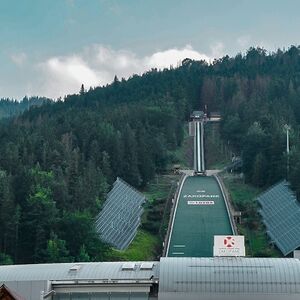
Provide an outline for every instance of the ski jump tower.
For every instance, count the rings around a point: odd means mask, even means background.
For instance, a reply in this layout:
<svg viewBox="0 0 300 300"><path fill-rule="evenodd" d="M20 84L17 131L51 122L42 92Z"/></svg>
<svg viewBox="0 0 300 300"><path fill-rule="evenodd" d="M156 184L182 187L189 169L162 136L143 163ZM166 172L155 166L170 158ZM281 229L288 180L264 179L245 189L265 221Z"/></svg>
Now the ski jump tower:
<svg viewBox="0 0 300 300"><path fill-rule="evenodd" d="M205 170L204 149L204 121L205 123L207 117L205 113L202 111L194 111L191 115L191 120L189 123L189 135L194 137L194 171L196 175L205 175Z"/></svg>

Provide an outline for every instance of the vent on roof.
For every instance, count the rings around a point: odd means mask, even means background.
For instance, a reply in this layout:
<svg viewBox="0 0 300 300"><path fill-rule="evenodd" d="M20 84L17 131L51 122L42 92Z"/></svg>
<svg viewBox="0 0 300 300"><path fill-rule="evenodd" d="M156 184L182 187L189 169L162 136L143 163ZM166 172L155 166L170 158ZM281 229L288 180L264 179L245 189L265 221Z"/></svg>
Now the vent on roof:
<svg viewBox="0 0 300 300"><path fill-rule="evenodd" d="M141 270L152 270L154 265L152 262L145 262L141 264L140 269Z"/></svg>
<svg viewBox="0 0 300 300"><path fill-rule="evenodd" d="M122 266L122 270L134 270L135 268L135 263L127 262L129 263L124 263Z"/></svg>
<svg viewBox="0 0 300 300"><path fill-rule="evenodd" d="M73 273L74 272L76 272L80 270L81 266L82 265L72 265L74 266L70 267L69 271Z"/></svg>

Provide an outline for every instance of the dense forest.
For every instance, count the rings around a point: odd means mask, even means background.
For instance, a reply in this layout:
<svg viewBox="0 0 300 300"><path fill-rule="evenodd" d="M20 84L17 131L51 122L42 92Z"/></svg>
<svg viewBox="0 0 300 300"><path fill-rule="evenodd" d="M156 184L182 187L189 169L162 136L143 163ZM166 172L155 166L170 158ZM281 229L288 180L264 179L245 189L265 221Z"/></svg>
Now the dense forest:
<svg viewBox="0 0 300 300"><path fill-rule="evenodd" d="M292 46L286 51L279 50L275 53L267 53L263 49L250 48L245 55L239 54L234 57L226 56L209 64L204 61L185 59L179 68L161 70L153 69L140 76L134 75L127 80L115 78L112 84L85 91L83 86L78 95L69 95L62 101L48 102L39 107L34 107L0 125L0 262L28 263L33 262L60 262L78 260L105 260L109 253L109 246L104 244L98 239L93 226L94 218L101 208L107 191L117 175L138 188L143 187L157 173L163 172L174 159L173 152L180 146L183 139L183 127L193 109L202 109L206 104L209 111L220 111L222 115L221 134L225 144L229 146L236 155L242 156L245 180L257 186L266 187L287 176L295 190L300 196L300 150L299 135L300 113L300 48ZM284 124L290 125L291 151L287 158Z"/></svg>
<svg viewBox="0 0 300 300"><path fill-rule="evenodd" d="M35 106L40 106L46 103L49 103L53 101L53 100L43 97L29 97L29 98L25 96L21 101L13 100L5 98L0 99L0 119L4 119L13 117L14 116L18 115L29 109L30 107Z"/></svg>

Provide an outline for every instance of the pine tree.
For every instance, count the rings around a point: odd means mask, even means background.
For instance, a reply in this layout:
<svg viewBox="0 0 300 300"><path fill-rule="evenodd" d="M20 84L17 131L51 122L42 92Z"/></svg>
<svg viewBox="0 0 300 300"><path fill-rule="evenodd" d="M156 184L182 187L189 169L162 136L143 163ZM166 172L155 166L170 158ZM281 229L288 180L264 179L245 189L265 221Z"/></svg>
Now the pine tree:
<svg viewBox="0 0 300 300"><path fill-rule="evenodd" d="M85 93L85 91L84 84L82 84L80 89L79 93L82 97Z"/></svg>

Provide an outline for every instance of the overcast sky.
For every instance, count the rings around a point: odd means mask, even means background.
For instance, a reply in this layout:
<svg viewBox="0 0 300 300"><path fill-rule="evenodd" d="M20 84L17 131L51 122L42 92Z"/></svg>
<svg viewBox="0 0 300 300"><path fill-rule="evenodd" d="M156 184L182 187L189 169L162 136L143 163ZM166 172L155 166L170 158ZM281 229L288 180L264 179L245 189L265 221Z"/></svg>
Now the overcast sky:
<svg viewBox="0 0 300 300"><path fill-rule="evenodd" d="M71 93L78 92L82 83L87 87L101 85L111 82L115 74L119 77L127 77L134 73L140 74L153 67L163 68L171 65L175 66L186 57L209 60L228 54L232 56L239 52L244 52L251 46L260 46L270 51L300 44L300 1L296 0L88 0L0 0L0 97L21 98L25 95L36 95L56 98Z"/></svg>

